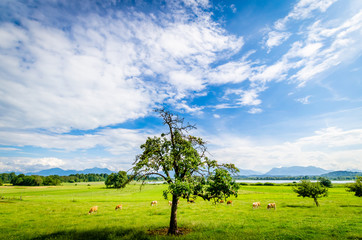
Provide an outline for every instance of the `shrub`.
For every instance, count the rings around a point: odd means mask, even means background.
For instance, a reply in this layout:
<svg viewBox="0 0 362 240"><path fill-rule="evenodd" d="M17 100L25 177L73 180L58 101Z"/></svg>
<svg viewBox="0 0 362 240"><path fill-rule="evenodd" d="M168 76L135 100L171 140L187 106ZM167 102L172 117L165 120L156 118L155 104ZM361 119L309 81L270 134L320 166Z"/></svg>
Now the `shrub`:
<svg viewBox="0 0 362 240"><path fill-rule="evenodd" d="M362 177L358 177L356 180L356 182L352 184L347 185L347 191L352 192L354 192L356 197L362 197Z"/></svg>
<svg viewBox="0 0 362 240"><path fill-rule="evenodd" d="M329 179L322 177L321 177L318 179L321 185L326 187L331 188L333 187L331 181Z"/></svg>

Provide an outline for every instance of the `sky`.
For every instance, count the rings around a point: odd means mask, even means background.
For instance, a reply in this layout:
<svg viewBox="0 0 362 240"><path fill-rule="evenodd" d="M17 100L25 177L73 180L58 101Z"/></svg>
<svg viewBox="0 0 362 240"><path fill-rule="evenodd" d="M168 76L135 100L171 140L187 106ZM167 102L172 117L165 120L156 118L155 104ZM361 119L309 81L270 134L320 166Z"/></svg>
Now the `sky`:
<svg viewBox="0 0 362 240"><path fill-rule="evenodd" d="M136 155L141 153L140 145L149 137L158 136L167 130L153 109L164 107L198 127L191 133L207 141L210 157L222 163L234 163L238 168L266 172L274 167L315 166L330 170L362 170L362 0L303 0L285 1L263 0L238 1L226 0L188 0L150 1L136 0L82 1L60 0L37 1L1 0L0 5L0 172L32 172L56 167L79 170L96 167L107 168L114 171L131 169Z"/></svg>

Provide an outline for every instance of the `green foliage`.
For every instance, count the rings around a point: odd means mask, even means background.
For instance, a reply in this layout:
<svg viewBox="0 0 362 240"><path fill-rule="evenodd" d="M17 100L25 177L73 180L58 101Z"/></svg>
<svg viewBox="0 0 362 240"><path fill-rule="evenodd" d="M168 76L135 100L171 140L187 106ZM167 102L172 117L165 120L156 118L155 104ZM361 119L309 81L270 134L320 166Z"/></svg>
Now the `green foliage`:
<svg viewBox="0 0 362 240"><path fill-rule="evenodd" d="M61 176L61 181L64 182L68 182L72 183L77 182L94 182L105 181L107 178L108 176L109 175L104 173L100 174L90 173L86 174L80 173L82 174L76 173L78 174L72 174L68 176Z"/></svg>
<svg viewBox="0 0 362 240"><path fill-rule="evenodd" d="M13 172L11 173L4 173L0 174L0 181L2 181L4 183L11 183L12 179L17 175Z"/></svg>
<svg viewBox="0 0 362 240"><path fill-rule="evenodd" d="M225 200L231 196L233 195L236 197L238 196L239 184L238 184L234 181L233 180L230 174L227 170L223 169L216 169L213 174L210 175L207 180L206 189L206 194L208 194L207 200L208 199L214 199L215 203L222 199Z"/></svg>
<svg viewBox="0 0 362 240"><path fill-rule="evenodd" d="M327 178L323 177L319 177L318 181L319 181L321 185L329 188L333 187L331 180L330 180Z"/></svg>
<svg viewBox="0 0 362 240"><path fill-rule="evenodd" d="M352 184L347 185L347 191L352 192L354 192L356 197L362 197L362 177L358 177L356 180L356 182Z"/></svg>
<svg viewBox="0 0 362 240"><path fill-rule="evenodd" d="M134 164L132 178L141 179L150 176L158 176L163 178L168 184L168 188L163 194L166 199L170 193L172 196L172 206L169 233L174 235L177 231L176 211L178 199L183 198L188 199L192 196L194 198L201 197L205 200L225 198L233 195L237 196L238 185L233 182L231 177L229 171L238 171L233 164L218 164L215 160L211 160L206 156L206 149L205 142L200 138L188 134L188 131L196 127L189 124L184 125L184 121L177 116L168 111L162 109L157 111L163 120L164 125L168 126L168 133L164 133L159 137L148 137L145 143L141 145L142 154L138 155ZM170 176L173 172L173 177Z"/></svg>
<svg viewBox="0 0 362 240"><path fill-rule="evenodd" d="M61 183L61 178L57 175L49 175L51 176L46 176L43 181L43 184L46 185L60 185Z"/></svg>
<svg viewBox="0 0 362 240"><path fill-rule="evenodd" d="M121 188L125 187L125 184L128 180L127 173L124 171L120 171L117 173L112 173L109 175L108 176L105 182L105 184L107 187L108 188Z"/></svg>
<svg viewBox="0 0 362 240"><path fill-rule="evenodd" d="M0 174L0 181L7 183L12 183L13 185L24 186L31 186L54 185L58 185L62 182L68 182L72 183L77 182L88 182L105 181L109 174L96 174L92 173L86 174L72 174L68 176L64 176L52 175L47 177L35 175L27 176L23 174L19 174L18 176L13 172L11 173L4 173Z"/></svg>
<svg viewBox="0 0 362 240"><path fill-rule="evenodd" d="M306 197L313 198L317 207L319 207L319 204L317 200L318 198L327 196L328 194L328 188L324 186L323 186L318 182L313 183L308 180L302 180L301 183L297 184L293 186L293 191L297 193L298 195L298 197Z"/></svg>

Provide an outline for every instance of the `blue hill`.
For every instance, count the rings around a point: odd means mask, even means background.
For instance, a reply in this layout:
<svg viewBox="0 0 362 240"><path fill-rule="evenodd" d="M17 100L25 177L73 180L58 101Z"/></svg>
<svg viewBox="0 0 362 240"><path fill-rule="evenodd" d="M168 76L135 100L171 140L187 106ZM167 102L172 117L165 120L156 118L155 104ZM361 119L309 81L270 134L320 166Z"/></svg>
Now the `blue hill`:
<svg viewBox="0 0 362 240"><path fill-rule="evenodd" d="M99 168L95 167L95 168L80 170L64 170L60 168L53 168L45 170L42 170L38 172L33 172L25 174L28 175L34 175L47 176L51 175L68 176L72 174L87 174L91 173L98 174L104 174L102 173L110 174L114 172L106 168Z"/></svg>

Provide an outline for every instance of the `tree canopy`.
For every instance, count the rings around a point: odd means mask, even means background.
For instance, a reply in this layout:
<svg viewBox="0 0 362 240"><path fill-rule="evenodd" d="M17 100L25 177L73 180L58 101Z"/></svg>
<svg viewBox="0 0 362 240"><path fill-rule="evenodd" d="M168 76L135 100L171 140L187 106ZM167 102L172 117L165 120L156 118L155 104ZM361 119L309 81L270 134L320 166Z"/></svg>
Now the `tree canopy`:
<svg viewBox="0 0 362 240"><path fill-rule="evenodd" d="M298 195L298 197L306 197L313 198L317 207L319 207L319 203L317 199L328 195L328 188L322 185L318 182L312 182L308 180L302 180L302 181L294 186L293 187L293 191L297 193Z"/></svg>
<svg viewBox="0 0 362 240"><path fill-rule="evenodd" d="M348 188L347 191L352 192L354 192L356 197L362 197L362 177L358 177L356 180L356 182L352 184L350 184L346 187Z"/></svg>
<svg viewBox="0 0 362 240"><path fill-rule="evenodd" d="M319 177L318 180L322 186L329 187L327 188L332 188L333 186L331 180L330 180L327 178L323 177Z"/></svg>
<svg viewBox="0 0 362 240"><path fill-rule="evenodd" d="M128 179L127 174L125 171L120 171L117 173L112 173L109 175L108 176L105 182L106 187L109 188L120 188L124 187Z"/></svg>
<svg viewBox="0 0 362 240"><path fill-rule="evenodd" d="M166 200L170 194L172 197L172 204L170 221L169 234L177 234L177 213L178 199L183 198L189 200L190 197L195 198L200 197L205 200L217 200L229 197L232 195L237 196L239 185L232 180L230 174L238 171L236 167L232 164L219 164L216 160L212 160L207 157L207 153L206 142L201 138L189 135L189 131L196 128L194 125L184 124L184 119L164 109L155 110L163 120L163 124L167 126L167 132L162 134L158 137L148 137L145 143L141 145L142 153L136 157L132 170L133 174L132 179L141 179L147 176L159 176L168 184L168 188L163 194Z"/></svg>

